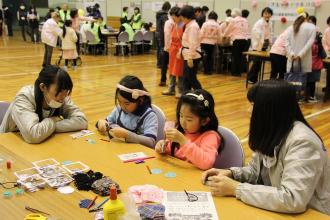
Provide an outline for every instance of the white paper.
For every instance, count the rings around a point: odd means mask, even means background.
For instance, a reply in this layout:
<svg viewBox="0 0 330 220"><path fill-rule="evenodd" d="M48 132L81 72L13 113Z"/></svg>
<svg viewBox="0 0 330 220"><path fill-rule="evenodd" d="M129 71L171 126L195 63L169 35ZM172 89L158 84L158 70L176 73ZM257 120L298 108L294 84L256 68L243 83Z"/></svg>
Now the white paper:
<svg viewBox="0 0 330 220"><path fill-rule="evenodd" d="M89 130L82 130L82 131L75 133L71 135L70 136L74 139L75 139L83 137L94 134L95 133Z"/></svg>
<svg viewBox="0 0 330 220"><path fill-rule="evenodd" d="M126 161L138 159L148 157L142 152L135 152L137 153L122 154L117 156L123 161Z"/></svg>
<svg viewBox="0 0 330 220"><path fill-rule="evenodd" d="M183 220L187 219L202 220L206 219L209 220L218 220L217 212L210 192L187 192L197 196L198 200L194 202L189 202L187 196L185 192L181 192L165 191L164 196L163 204L166 208L165 209L165 216L167 220Z"/></svg>

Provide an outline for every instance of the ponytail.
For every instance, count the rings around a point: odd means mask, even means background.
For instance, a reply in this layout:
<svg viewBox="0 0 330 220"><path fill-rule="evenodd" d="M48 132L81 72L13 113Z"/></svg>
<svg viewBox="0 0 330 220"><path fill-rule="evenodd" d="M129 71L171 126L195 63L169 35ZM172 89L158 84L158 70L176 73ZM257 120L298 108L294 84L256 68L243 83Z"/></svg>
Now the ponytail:
<svg viewBox="0 0 330 220"><path fill-rule="evenodd" d="M293 27L295 36L299 31L301 26L304 22L305 22L307 18L307 14L306 13L302 13L294 22Z"/></svg>

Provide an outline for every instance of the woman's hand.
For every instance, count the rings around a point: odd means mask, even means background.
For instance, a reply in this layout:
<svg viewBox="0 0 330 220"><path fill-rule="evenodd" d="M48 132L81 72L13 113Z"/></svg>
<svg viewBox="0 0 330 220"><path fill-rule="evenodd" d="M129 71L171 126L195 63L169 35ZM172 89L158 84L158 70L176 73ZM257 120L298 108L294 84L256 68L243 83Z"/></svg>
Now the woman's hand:
<svg viewBox="0 0 330 220"><path fill-rule="evenodd" d="M165 146L166 142L165 140L161 140L156 144L155 149L155 151L160 154L166 153L165 152Z"/></svg>
<svg viewBox="0 0 330 220"><path fill-rule="evenodd" d="M183 144L187 143L187 139L186 138L181 132L176 129L167 129L165 132L166 136L166 140L167 140L178 143L181 145L185 145Z"/></svg>
<svg viewBox="0 0 330 220"><path fill-rule="evenodd" d="M234 180L226 176L213 176L208 178L209 180L207 185L210 187L210 190L213 196L236 196L236 189L240 182Z"/></svg>
<svg viewBox="0 0 330 220"><path fill-rule="evenodd" d="M112 136L116 138L125 138L125 140L128 136L128 130L125 129L120 127L116 127L114 128L109 131Z"/></svg>
<svg viewBox="0 0 330 220"><path fill-rule="evenodd" d="M230 170L224 169L219 169L213 168L208 170L204 172L203 171L202 178L202 182L203 184L207 184L207 181L208 183L210 177L215 176L226 176L230 178L232 178L232 172Z"/></svg>
<svg viewBox="0 0 330 220"><path fill-rule="evenodd" d="M99 120L97 124L98 126L98 131L100 131L102 133L106 133L107 129L106 125L107 123L107 121L105 120Z"/></svg>
<svg viewBox="0 0 330 220"><path fill-rule="evenodd" d="M193 61L194 60L190 59L186 61L188 62L187 63L189 68L193 68L193 64L194 66Z"/></svg>

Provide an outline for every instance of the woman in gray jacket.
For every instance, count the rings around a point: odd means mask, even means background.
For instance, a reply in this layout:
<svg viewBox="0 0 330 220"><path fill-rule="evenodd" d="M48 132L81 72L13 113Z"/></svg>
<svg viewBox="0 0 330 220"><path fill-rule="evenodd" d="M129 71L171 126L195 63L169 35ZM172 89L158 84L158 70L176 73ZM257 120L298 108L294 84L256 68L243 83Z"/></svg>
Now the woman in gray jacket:
<svg viewBox="0 0 330 220"><path fill-rule="evenodd" d="M72 101L71 102L70 96L73 86L72 80L67 72L60 68L55 66L47 66L42 69L34 85L23 87L18 93L8 109L0 127L0 133L19 131L26 142L33 144L40 143L49 137L55 132L67 132L86 129L88 125L86 117Z"/></svg>
<svg viewBox="0 0 330 220"><path fill-rule="evenodd" d="M253 105L253 109L250 122L249 145L254 154L248 165L244 167L233 167L227 170L219 169L212 169L203 173L202 178L203 183L209 186L213 196L233 196L247 204L271 211L287 213L302 213L308 208L313 208L330 216L330 162L327 151L320 137L305 120L296 99L296 91L290 84L284 81L275 81L271 80L259 82L248 91L248 99Z"/></svg>

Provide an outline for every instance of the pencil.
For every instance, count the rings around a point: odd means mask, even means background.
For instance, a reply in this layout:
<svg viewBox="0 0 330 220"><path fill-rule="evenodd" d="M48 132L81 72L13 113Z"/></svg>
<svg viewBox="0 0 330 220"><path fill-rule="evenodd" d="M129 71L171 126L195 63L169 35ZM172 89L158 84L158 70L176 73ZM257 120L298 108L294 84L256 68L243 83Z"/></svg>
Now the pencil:
<svg viewBox="0 0 330 220"><path fill-rule="evenodd" d="M107 198L104 200L99 204L94 208L96 209L100 209L98 208L102 207L102 205L103 205L110 199L108 198Z"/></svg>
<svg viewBox="0 0 330 220"><path fill-rule="evenodd" d="M90 209L93 205L98 197L99 196L95 196L95 197L89 204L87 208L88 209Z"/></svg>
<svg viewBox="0 0 330 220"><path fill-rule="evenodd" d="M102 139L100 139L101 141L110 142L110 140L104 139L100 138Z"/></svg>
<svg viewBox="0 0 330 220"><path fill-rule="evenodd" d="M147 171L148 169L149 174L153 174L152 173L149 166L147 165L146 164Z"/></svg>
<svg viewBox="0 0 330 220"><path fill-rule="evenodd" d="M154 156L150 156L148 157L135 158L133 159L124 161L124 163L134 162L138 160L143 160L152 159L156 157Z"/></svg>

